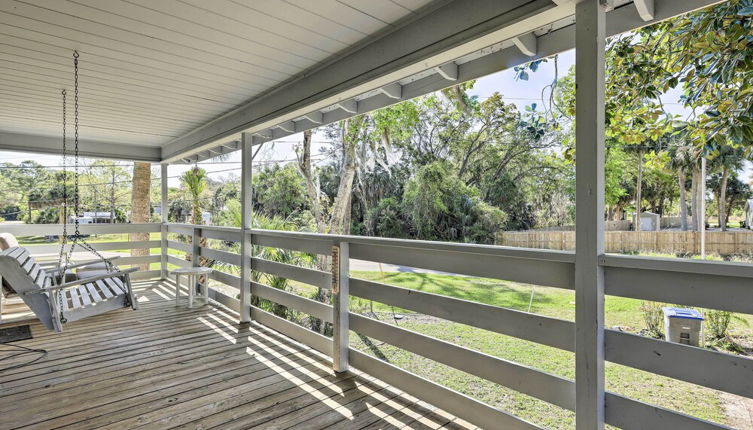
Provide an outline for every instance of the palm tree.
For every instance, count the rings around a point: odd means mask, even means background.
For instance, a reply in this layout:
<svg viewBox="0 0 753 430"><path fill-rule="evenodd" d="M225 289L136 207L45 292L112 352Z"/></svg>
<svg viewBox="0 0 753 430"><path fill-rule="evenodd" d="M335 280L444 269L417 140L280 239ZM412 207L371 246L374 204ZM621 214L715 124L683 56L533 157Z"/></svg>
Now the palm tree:
<svg viewBox="0 0 753 430"><path fill-rule="evenodd" d="M202 223L201 206L201 194L207 189L206 174L206 170L197 166L195 166L185 172L180 179L182 184L188 191L191 197L192 209L192 223L197 225Z"/></svg>
<svg viewBox="0 0 753 430"><path fill-rule="evenodd" d="M197 165L183 173L180 179L181 183L187 190L191 197L192 211L192 223L198 225L202 223L201 204L202 195L205 191L207 187L206 175L206 171ZM199 260L199 266L212 267L216 262L200 255ZM208 247L208 238L201 237L199 245L203 248ZM186 261L192 261L192 254L186 254ZM204 279L200 279L201 284Z"/></svg>

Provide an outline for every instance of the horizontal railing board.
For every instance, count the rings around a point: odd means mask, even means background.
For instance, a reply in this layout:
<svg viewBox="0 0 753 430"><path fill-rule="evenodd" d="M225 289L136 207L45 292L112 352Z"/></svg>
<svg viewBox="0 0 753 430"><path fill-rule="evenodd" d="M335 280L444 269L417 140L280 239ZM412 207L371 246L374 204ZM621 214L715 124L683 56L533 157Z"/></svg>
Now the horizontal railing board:
<svg viewBox="0 0 753 430"><path fill-rule="evenodd" d="M129 249L157 248L161 246L161 240L150 240L148 241L131 241L109 242L95 242L89 243L96 251L105 251ZM60 249L60 243L53 243L46 245L29 245L23 246L33 255L59 253ZM73 252L86 252L84 249L77 247ZM67 244L66 248L66 252L68 251L69 247Z"/></svg>
<svg viewBox="0 0 753 430"><path fill-rule="evenodd" d="M156 255L138 256L127 256L121 257L113 261L114 264L118 266L125 265L129 265L144 264L160 262L161 260L161 255L155 254Z"/></svg>
<svg viewBox="0 0 753 430"><path fill-rule="evenodd" d="M130 274L130 279L134 281L138 280L153 279L159 278L161 275L161 270L148 270L146 271L138 271Z"/></svg>
<svg viewBox="0 0 753 430"><path fill-rule="evenodd" d="M687 415L679 412L673 411L625 397L612 393L605 393L605 422L621 429L626 430L669 429L696 430L731 430L731 428Z"/></svg>
<svg viewBox="0 0 753 430"><path fill-rule="evenodd" d="M80 224L79 229L81 234L119 234L149 232L159 232L161 229L161 224L157 223L124 223L120 224ZM4 223L0 225L0 232L5 232L10 233L16 236L35 236L62 235L63 224L14 224ZM68 224L68 233L72 234L74 225Z"/></svg>
<svg viewBox="0 0 753 430"><path fill-rule="evenodd" d="M574 351L575 326L572 322L460 299L390 285L351 277L349 283L351 295L456 322L527 340L568 351Z"/></svg>
<svg viewBox="0 0 753 430"><path fill-rule="evenodd" d="M305 328L289 321L276 316L255 306L251 306L251 310L252 320L277 331L301 343L329 356L332 356L332 347L333 343L331 339L320 334Z"/></svg>
<svg viewBox="0 0 753 430"><path fill-rule="evenodd" d="M236 229L232 230L209 228L206 226L202 226L201 231L201 236L210 239L214 239L231 242L239 242L241 239L241 234L240 229Z"/></svg>
<svg viewBox="0 0 753 430"><path fill-rule="evenodd" d="M608 361L722 391L746 397L753 398L753 359L645 337L607 329L605 333L605 357Z"/></svg>
<svg viewBox="0 0 753 430"><path fill-rule="evenodd" d="M259 246L280 248L309 253L327 255L331 254L331 248L334 243L333 241L317 239L303 238L294 238L276 234L269 234L263 233L258 230L251 234L252 243Z"/></svg>
<svg viewBox="0 0 753 430"><path fill-rule="evenodd" d="M607 265L604 269L605 293L609 295L668 303L753 314L753 279L747 277L712 275L700 273L685 273L672 270L657 270L645 268L611 267Z"/></svg>
<svg viewBox="0 0 753 430"><path fill-rule="evenodd" d="M189 267L193 264L192 263L181 258L172 255L168 255L167 258L167 262L170 264L176 265L182 267Z"/></svg>
<svg viewBox="0 0 753 430"><path fill-rule="evenodd" d="M274 288L252 281L251 284L251 291L252 295L275 302L279 304L310 315L330 323L333 321L333 311L332 306L306 298L290 292Z"/></svg>
<svg viewBox="0 0 753 430"><path fill-rule="evenodd" d="M241 262L241 255L231 252L213 249L204 247L200 247L200 252L202 256L211 260L216 260L237 266L240 266Z"/></svg>
<svg viewBox="0 0 753 430"><path fill-rule="evenodd" d="M722 261L696 260L673 258L647 257L623 255L613 255L607 254L600 257L600 264L604 266L649 270L723 276L726 277L744 277L753 280L753 264Z"/></svg>
<svg viewBox="0 0 753 430"><path fill-rule="evenodd" d="M468 421L488 429L523 430L537 430L541 428L526 421L458 392L401 369L393 365L350 348L348 356L350 364L355 368L379 379L407 393Z"/></svg>
<svg viewBox="0 0 753 430"><path fill-rule="evenodd" d="M569 262L538 260L527 258L520 258L483 253L462 252L403 246L391 246L371 244L356 244L350 243L350 258L400 265L480 277L485 277L532 284L570 289L574 288L574 264Z"/></svg>
<svg viewBox="0 0 753 430"><path fill-rule="evenodd" d="M255 235L286 237L296 239L330 240L334 243L345 242L355 244L404 247L431 250L438 250L456 252L462 252L478 254L556 262L575 263L575 256L573 252L532 249L486 245L462 243L386 238L362 236L338 235L304 232L253 229L249 231Z"/></svg>
<svg viewBox="0 0 753 430"><path fill-rule="evenodd" d="M251 269L258 271L288 279L294 280L318 287L327 289L331 288L331 275L330 273L308 268L305 268L289 264L276 262L260 258L251 258Z"/></svg>
<svg viewBox="0 0 753 430"><path fill-rule="evenodd" d="M240 277L217 270L214 270L210 275L210 279L215 280L233 288L240 289L241 281Z"/></svg>
<svg viewBox="0 0 753 430"><path fill-rule="evenodd" d="M178 233L186 235L193 235L194 230L196 229L200 230L201 236L206 238L237 242L241 240L241 229L234 227L227 227L219 226L201 225L174 223L168 223L168 232L174 233Z"/></svg>
<svg viewBox="0 0 753 430"><path fill-rule="evenodd" d="M171 240L167 240L167 244L168 248L174 249L180 251L188 253L192 253L192 249L190 244L183 243L176 241Z"/></svg>
<svg viewBox="0 0 753 430"><path fill-rule="evenodd" d="M232 310L236 312L240 312L240 301L221 292L213 288L209 288L208 293L210 299L214 300Z"/></svg>
<svg viewBox="0 0 753 430"><path fill-rule="evenodd" d="M575 384L571 381L525 366L431 337L356 314L350 313L349 320L351 330L379 340L465 372L482 378L569 410L575 410Z"/></svg>
<svg viewBox="0 0 753 430"><path fill-rule="evenodd" d="M194 227L190 225L167 223L167 229L168 233L174 233L186 235L190 236L193 235Z"/></svg>

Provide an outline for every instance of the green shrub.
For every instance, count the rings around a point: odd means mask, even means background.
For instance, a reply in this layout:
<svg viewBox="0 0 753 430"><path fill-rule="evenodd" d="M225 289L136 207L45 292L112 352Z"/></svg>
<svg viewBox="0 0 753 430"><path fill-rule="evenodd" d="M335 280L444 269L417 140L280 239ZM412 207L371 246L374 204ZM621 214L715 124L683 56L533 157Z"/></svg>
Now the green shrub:
<svg viewBox="0 0 753 430"><path fill-rule="evenodd" d="M705 319L708 331L713 341L723 339L727 336L728 329L732 318L732 313L728 311L714 310L707 310L705 317Z"/></svg>
<svg viewBox="0 0 753 430"><path fill-rule="evenodd" d="M662 303L647 301L643 301L641 304L640 309L642 313L646 327L646 334L651 337L658 338L663 338L664 336L662 328L663 322L663 313L662 309L663 305Z"/></svg>

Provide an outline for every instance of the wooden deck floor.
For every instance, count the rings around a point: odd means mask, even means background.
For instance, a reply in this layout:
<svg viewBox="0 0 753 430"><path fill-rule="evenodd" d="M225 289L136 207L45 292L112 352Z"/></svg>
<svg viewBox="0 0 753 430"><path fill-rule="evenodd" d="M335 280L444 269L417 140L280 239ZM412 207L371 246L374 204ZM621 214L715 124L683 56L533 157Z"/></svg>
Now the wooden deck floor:
<svg viewBox="0 0 753 430"><path fill-rule="evenodd" d="M175 307L172 285L158 282L139 284L141 310L123 310L68 324L63 334L48 333L39 323L31 322L34 339L13 343L22 346L48 350L47 356L29 366L0 372L0 429L49 429L63 427L81 429L181 428L262 429L323 429L474 428L465 423L358 371L335 375L325 357L269 329L255 324L240 326L234 313L219 305L210 305L189 310L185 306ZM34 359L36 354L0 360L0 368ZM8 357L7 346L0 344L0 357Z"/></svg>

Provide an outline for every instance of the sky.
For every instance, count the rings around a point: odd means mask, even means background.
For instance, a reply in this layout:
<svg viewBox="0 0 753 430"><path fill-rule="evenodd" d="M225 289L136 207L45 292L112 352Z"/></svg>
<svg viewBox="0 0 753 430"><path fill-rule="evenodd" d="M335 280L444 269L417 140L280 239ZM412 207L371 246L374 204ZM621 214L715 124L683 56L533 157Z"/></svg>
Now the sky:
<svg viewBox="0 0 753 430"><path fill-rule="evenodd" d="M557 72L555 72L555 60L551 58L547 61L542 63L536 73L530 73L527 81L515 79L514 69L504 70L479 79L470 93L482 99L488 97L495 92L500 92L505 100L516 105L522 110L525 106L534 103L542 106L542 89L552 82L556 74L563 77L574 63L574 49L560 54L557 58ZM295 161L294 147L302 143L302 132L273 142L266 143L256 158L255 167L278 161ZM221 163L213 164L200 163L207 171L211 178L220 179L240 172L240 151L236 151ZM43 165L56 166L61 164L61 158L57 156L0 151L0 160L15 163L32 158ZM663 95L662 100L669 112L685 116L689 113L679 103L679 91L671 91ZM179 176L191 165L170 165L168 186L175 187L179 185ZM313 136L312 155L314 159L327 138L319 132ZM743 181L750 177L751 167L747 166L740 176ZM544 99L548 99L548 93L544 93Z"/></svg>

